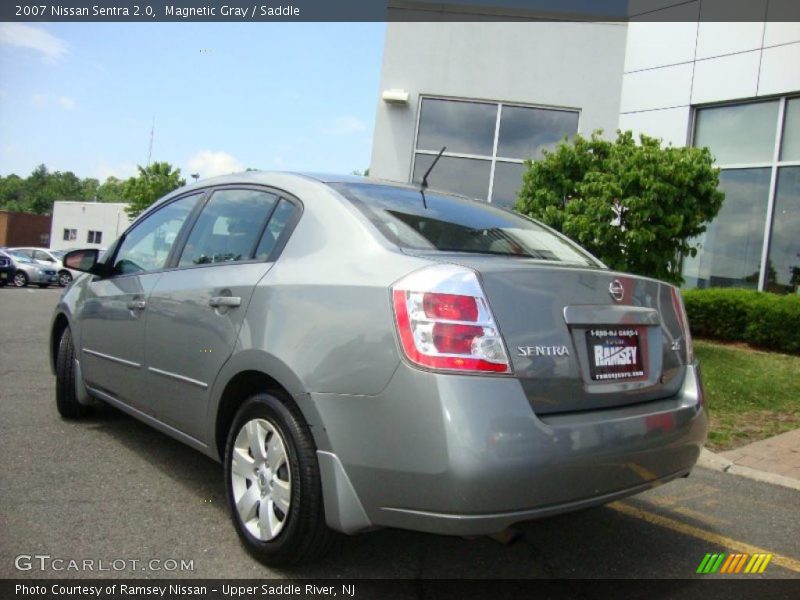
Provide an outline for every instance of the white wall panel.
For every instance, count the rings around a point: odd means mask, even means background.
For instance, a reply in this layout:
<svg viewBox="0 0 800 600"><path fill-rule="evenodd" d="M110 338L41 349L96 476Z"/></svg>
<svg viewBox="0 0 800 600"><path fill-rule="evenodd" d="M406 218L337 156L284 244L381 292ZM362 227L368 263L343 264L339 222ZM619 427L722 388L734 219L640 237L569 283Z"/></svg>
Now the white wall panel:
<svg viewBox="0 0 800 600"><path fill-rule="evenodd" d="M800 22L767 22L766 27L764 41L764 46L766 47L796 42L800 42Z"/></svg>
<svg viewBox="0 0 800 600"><path fill-rule="evenodd" d="M695 47L698 23L676 19L677 22L631 22L629 25L626 51L625 70L627 72L694 61ZM686 12L684 7L679 7L666 11L659 12L672 13Z"/></svg>
<svg viewBox="0 0 800 600"><path fill-rule="evenodd" d="M697 104L752 97L757 94L759 62L761 50L737 54L700 61L696 62L692 94L692 103Z"/></svg>
<svg viewBox="0 0 800 600"><path fill-rule="evenodd" d="M697 60L702 59L758 49L761 45L764 33L764 22L700 22L697 41Z"/></svg>
<svg viewBox="0 0 800 600"><path fill-rule="evenodd" d="M765 95L800 92L800 43L793 44L764 49L763 53L758 91L758 95Z"/></svg>
<svg viewBox="0 0 800 600"><path fill-rule="evenodd" d="M689 123L691 112L690 106L625 114L620 115L619 128L623 130L632 130L635 136L643 133L652 137L662 138L665 144L670 143L675 146L681 146L686 145L688 138Z"/></svg>
<svg viewBox="0 0 800 600"><path fill-rule="evenodd" d="M689 63L646 71L624 74L623 81L621 103L621 113L686 105L690 104L690 96L693 65Z"/></svg>

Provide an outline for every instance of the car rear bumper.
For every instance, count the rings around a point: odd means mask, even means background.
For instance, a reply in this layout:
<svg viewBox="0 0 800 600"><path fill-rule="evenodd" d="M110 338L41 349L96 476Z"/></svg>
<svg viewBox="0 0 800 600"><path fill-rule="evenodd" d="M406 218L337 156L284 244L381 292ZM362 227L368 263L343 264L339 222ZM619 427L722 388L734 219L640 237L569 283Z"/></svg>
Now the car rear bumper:
<svg viewBox="0 0 800 600"><path fill-rule="evenodd" d="M492 533L522 521L596 505L639 492L690 472L706 439L707 423L698 368L688 367L681 391L671 398L617 408L542 416L535 415L518 381L512 378L441 375L417 370L402 364L385 390L377 396L310 395L326 429L317 433L328 522L332 527L350 533L376 526L389 526L443 534L472 535Z"/></svg>

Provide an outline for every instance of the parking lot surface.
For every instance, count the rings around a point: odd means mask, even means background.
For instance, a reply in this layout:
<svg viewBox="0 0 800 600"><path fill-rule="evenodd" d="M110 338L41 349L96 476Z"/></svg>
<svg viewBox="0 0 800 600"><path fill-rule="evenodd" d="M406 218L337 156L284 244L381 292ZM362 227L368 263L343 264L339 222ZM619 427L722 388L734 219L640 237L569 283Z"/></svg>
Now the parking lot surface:
<svg viewBox="0 0 800 600"><path fill-rule="evenodd" d="M390 530L341 538L329 558L310 566L277 570L262 566L247 555L238 542L225 505L221 465L113 409L104 407L86 421L66 422L57 415L54 400L54 379L49 370L46 354L49 321L60 289L0 289L0 543L0 577L135 577L484 578L564 577L569 578L692 578L706 553L770 553L774 555L762 577L800 577L800 492L698 468L688 478L611 505L520 525L523 537L509 546L488 538L462 539ZM68 560L93 561L93 569L67 570ZM50 556L46 559L18 560L18 556ZM759 577L740 574L701 577ZM180 561L191 562L191 568L180 570ZM50 561L63 558L60 571Z"/></svg>

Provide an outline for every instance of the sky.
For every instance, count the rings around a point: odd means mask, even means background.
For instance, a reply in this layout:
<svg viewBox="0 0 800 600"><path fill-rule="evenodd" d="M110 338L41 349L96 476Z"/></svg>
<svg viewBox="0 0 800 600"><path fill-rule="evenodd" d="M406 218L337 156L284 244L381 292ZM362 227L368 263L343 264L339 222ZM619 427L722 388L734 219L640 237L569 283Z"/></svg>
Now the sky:
<svg viewBox="0 0 800 600"><path fill-rule="evenodd" d="M129 177L147 163L152 125L155 121L151 160L171 162L188 179L193 172L207 177L249 168L347 173L369 167L385 30L385 23L156 23L152 24L90 23L37 24L0 23L0 176L15 173L25 178L41 162L51 170L72 171L79 177Z"/></svg>

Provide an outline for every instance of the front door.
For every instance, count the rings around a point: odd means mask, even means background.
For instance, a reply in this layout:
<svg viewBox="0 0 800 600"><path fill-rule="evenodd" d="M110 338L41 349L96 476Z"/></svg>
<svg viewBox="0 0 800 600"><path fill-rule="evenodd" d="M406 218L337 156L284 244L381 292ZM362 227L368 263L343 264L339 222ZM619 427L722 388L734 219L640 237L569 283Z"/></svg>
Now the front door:
<svg viewBox="0 0 800 600"><path fill-rule="evenodd" d="M144 356L145 324L147 317L147 303L151 292L162 274L174 242L202 194L192 194L168 203L146 217L126 234L113 258L113 274L105 278L96 278L87 285L86 298L78 318L80 322L80 358L83 377L89 388L142 410L145 406Z"/></svg>

